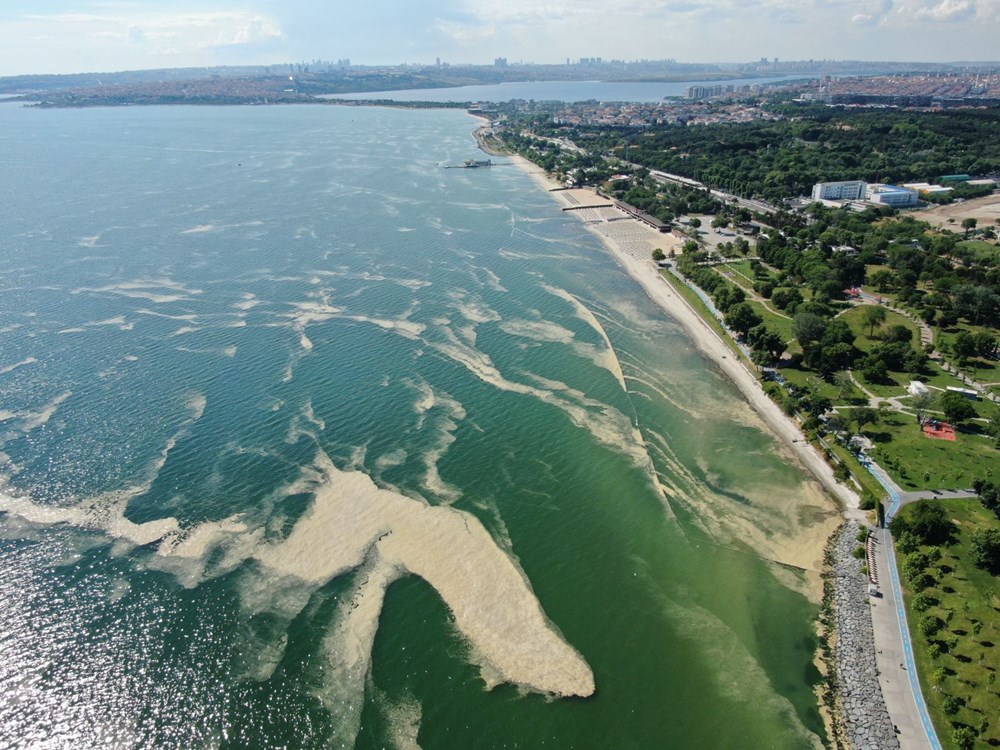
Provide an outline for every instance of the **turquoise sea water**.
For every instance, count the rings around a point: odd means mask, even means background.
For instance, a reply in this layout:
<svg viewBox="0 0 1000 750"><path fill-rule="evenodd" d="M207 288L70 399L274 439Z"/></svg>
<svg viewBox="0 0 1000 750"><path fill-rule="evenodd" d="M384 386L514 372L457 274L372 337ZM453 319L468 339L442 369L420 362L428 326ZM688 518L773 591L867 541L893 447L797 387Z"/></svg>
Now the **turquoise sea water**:
<svg viewBox="0 0 1000 750"><path fill-rule="evenodd" d="M0 513L0 747L797 748L815 746L823 732L813 691L814 604L805 597L806 574L774 562L769 540L822 521L832 510L808 501L810 487L736 395L593 238L514 166L448 171L439 166L475 156L471 119L457 112L303 107L34 110L0 104L0 470L6 514ZM342 624L363 601L380 539L357 538L362 562L326 580L275 575L259 550L291 538L313 510L327 457L338 472L360 472L411 503L448 506L483 524L495 544L517 563L550 623L593 670L597 692L589 698L557 698L503 682L489 690L481 662L435 587L417 575L402 575L388 586L371 650L349 669ZM164 519L210 543L188 553L137 533ZM316 567L331 555L321 536L300 552ZM331 520L328 537L340 539L356 518ZM483 605L502 606L483 571ZM427 550L444 555L450 540L428 534Z"/></svg>

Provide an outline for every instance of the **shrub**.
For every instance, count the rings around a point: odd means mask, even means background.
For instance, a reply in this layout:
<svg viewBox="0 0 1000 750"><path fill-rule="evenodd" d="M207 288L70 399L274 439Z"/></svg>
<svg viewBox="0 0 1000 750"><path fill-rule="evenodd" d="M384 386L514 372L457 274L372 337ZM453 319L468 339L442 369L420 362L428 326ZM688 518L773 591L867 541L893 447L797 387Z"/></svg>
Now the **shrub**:
<svg viewBox="0 0 1000 750"><path fill-rule="evenodd" d="M944 626L944 622L938 617L934 615L926 615L919 620L918 626L922 634L929 639L938 633Z"/></svg>

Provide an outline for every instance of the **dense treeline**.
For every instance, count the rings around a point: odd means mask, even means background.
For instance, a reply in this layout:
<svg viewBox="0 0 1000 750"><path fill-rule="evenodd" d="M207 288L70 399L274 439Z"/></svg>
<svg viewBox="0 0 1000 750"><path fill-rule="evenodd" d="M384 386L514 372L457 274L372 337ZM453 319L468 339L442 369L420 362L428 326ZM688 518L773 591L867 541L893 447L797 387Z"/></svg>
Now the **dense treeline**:
<svg viewBox="0 0 1000 750"><path fill-rule="evenodd" d="M706 184L744 195L757 195L773 201L808 194L815 182L858 179L874 182L903 182L931 180L956 172L977 175L1000 172L1000 140L995 137L1000 110L928 112L835 109L811 107L798 110L785 107L786 120L700 126L674 126L640 131L611 128L563 127L539 123L540 132L561 135L588 145L591 150L622 155L624 144L629 146L629 160L644 166L698 179Z"/></svg>

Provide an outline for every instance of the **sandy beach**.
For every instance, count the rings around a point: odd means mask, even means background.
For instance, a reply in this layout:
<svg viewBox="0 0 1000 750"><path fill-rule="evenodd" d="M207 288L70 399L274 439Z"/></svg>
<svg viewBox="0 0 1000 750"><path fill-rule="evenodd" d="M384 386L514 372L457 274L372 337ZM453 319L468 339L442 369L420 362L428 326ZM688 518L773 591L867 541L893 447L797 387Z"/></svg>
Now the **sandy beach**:
<svg viewBox="0 0 1000 750"><path fill-rule="evenodd" d="M839 503L847 515L859 515L860 498L856 493L838 482L826 461L805 439L796 422L786 415L764 392L756 376L734 356L727 345L661 274L651 257L652 249L679 249L682 242L673 236L663 234L635 220L613 222L615 232L602 231L601 212L617 212L618 217L623 215L615 209L595 209L579 208L573 211L601 241L633 279L640 284L650 298L679 323L691 337L699 350L735 384L754 410L774 433L784 441L802 464ZM608 203L590 190L574 189L548 193L563 206L584 206ZM512 160L533 178L539 186L547 191L560 187L540 168L520 156L510 156Z"/></svg>

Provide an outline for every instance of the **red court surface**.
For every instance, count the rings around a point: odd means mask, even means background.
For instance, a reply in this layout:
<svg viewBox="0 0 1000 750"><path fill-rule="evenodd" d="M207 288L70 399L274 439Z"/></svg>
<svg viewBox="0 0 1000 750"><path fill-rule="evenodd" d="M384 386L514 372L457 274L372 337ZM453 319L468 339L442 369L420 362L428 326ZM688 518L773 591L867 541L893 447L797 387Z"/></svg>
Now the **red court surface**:
<svg viewBox="0 0 1000 750"><path fill-rule="evenodd" d="M951 425L947 423L935 421L928 421L923 426L923 431L926 436L932 438L955 441L956 437L955 428Z"/></svg>

